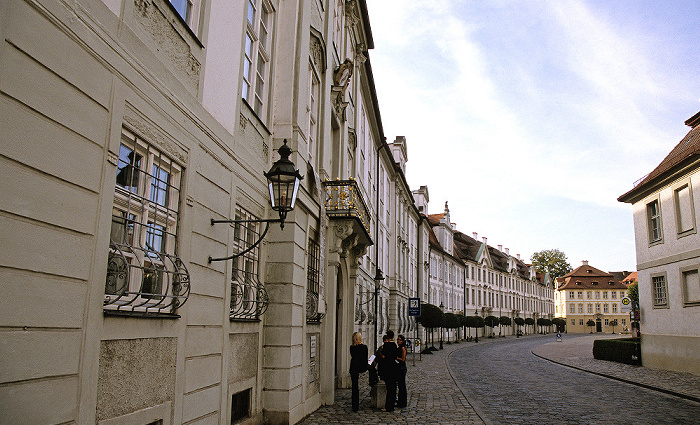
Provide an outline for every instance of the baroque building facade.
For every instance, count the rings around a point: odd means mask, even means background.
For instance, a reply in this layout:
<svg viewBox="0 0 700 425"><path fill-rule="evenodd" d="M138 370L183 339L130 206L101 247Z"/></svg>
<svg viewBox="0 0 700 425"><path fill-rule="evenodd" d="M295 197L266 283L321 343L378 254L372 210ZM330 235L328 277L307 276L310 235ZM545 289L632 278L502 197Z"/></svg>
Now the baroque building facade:
<svg viewBox="0 0 700 425"><path fill-rule="evenodd" d="M630 273L607 273L589 265L587 261L583 261L581 266L563 276L556 279L555 306L555 316L566 319L566 331L574 333L597 332L612 333L616 331L621 332L628 332L631 326L629 312L623 311L622 299L627 296L627 285L623 280Z"/></svg>
<svg viewBox="0 0 700 425"><path fill-rule="evenodd" d="M51 0L9 0L1 5L0 90L2 97L2 170L15 174L3 195L0 323L4 340L1 415L6 423L232 423L294 423L325 403L333 403L335 388L349 386L349 347L352 331L369 329L382 318L380 330L415 327L405 314L407 297L417 292L419 241L415 225L420 219L404 179L405 140L385 143L368 52L373 46L365 0L300 1L252 0L241 2L142 0L82 0L68 3ZM269 169L283 144L292 149L291 159L303 176L295 208L287 215L284 228L259 222L272 216L263 170ZM380 314L359 313L355 300L376 289ZM384 280L375 280L378 262L366 254L370 246L384 262ZM378 248L375 223L385 240Z"/></svg>

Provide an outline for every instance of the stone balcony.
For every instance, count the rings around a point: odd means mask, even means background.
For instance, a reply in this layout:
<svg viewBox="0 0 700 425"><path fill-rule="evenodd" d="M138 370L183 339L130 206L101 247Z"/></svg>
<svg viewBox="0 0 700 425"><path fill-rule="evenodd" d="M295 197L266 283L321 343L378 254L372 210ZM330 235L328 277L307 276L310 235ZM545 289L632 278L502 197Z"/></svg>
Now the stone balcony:
<svg viewBox="0 0 700 425"><path fill-rule="evenodd" d="M371 237L369 211L355 179L345 180L325 181L323 185L326 193L325 204L326 215L333 221L341 221L346 225L341 227L349 234L356 235L356 239L352 245L365 248L373 244Z"/></svg>

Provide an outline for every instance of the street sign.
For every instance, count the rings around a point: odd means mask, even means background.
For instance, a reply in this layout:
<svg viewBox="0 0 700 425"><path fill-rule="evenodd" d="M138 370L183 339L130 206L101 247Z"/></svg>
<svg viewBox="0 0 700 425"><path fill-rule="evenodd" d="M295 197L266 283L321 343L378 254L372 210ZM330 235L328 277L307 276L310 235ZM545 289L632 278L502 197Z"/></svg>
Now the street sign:
<svg viewBox="0 0 700 425"><path fill-rule="evenodd" d="M413 317L420 316L421 310L421 305L420 298L409 298L408 309L408 313L409 317Z"/></svg>
<svg viewBox="0 0 700 425"><path fill-rule="evenodd" d="M628 297L623 297L621 300L621 312L630 312L632 309L632 303L630 298Z"/></svg>

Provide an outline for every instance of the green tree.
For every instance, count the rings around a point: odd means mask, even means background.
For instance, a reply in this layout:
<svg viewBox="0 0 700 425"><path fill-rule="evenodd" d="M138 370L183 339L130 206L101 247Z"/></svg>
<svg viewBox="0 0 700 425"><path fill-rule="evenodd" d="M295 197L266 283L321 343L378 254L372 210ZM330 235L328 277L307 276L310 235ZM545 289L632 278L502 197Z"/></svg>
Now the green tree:
<svg viewBox="0 0 700 425"><path fill-rule="evenodd" d="M561 332L565 331L566 324L566 320L562 318L555 318L550 321L557 327L557 332Z"/></svg>
<svg viewBox="0 0 700 425"><path fill-rule="evenodd" d="M572 271L572 269L565 254L561 251L557 249L549 249L534 253L530 259L537 272L542 273L549 273L551 279L553 280L566 274Z"/></svg>
<svg viewBox="0 0 700 425"><path fill-rule="evenodd" d="M592 328L592 327L596 325L596 322L591 319L589 319L586 323L587 326L590 327L591 327L591 329L590 333L593 333Z"/></svg>
<svg viewBox="0 0 700 425"><path fill-rule="evenodd" d="M629 297L634 305L638 305L639 301L639 294L638 283L636 280L631 284L630 284L627 291Z"/></svg>
<svg viewBox="0 0 700 425"><path fill-rule="evenodd" d="M430 332L429 335L433 337L433 329L438 328L444 325L444 314L439 307L433 305L428 303L423 303L421 306L421 315L417 318L419 323ZM426 347L428 344L427 337L426 339ZM431 341L434 347L434 340Z"/></svg>

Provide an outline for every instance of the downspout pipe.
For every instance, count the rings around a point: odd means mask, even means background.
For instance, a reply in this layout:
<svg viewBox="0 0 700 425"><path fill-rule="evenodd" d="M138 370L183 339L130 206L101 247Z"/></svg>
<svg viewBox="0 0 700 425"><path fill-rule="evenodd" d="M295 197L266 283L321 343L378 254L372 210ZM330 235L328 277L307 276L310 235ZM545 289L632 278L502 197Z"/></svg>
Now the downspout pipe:
<svg viewBox="0 0 700 425"><path fill-rule="evenodd" d="M377 238L377 242L375 252L375 260L376 272L374 280L375 280L374 305L374 340L375 344L374 351L378 350L378 311L379 291L381 282L384 278L381 268L379 266L379 248L380 244L379 237L379 226L380 216L379 205L380 195L379 191L380 183L380 153L382 149L386 148L389 155L392 153L388 150L389 146L386 141L386 137L383 137L383 141L377 149L376 176L376 200L375 207L376 211L375 230L375 238Z"/></svg>

